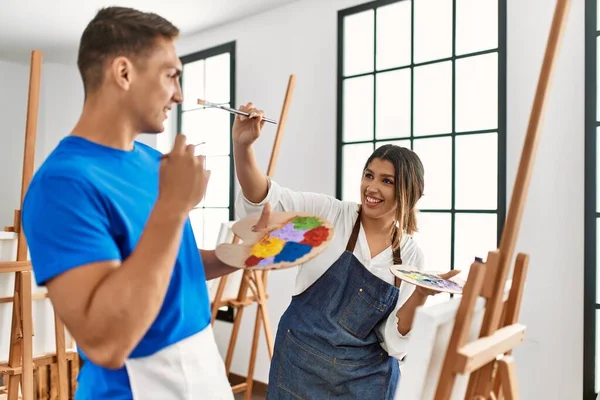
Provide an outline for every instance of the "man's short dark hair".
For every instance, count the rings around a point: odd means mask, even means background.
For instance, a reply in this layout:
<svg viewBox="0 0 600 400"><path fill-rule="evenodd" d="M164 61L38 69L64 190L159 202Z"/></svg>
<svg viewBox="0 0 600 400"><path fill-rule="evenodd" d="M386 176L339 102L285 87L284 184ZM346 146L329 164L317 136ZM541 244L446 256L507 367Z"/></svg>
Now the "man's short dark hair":
<svg viewBox="0 0 600 400"><path fill-rule="evenodd" d="M157 14L139 11L135 9L123 7L107 7L99 10L93 20L88 24L81 37L78 56L78 67L81 74L86 94L93 91L99 87L102 82L102 73L104 64L108 58L119 56L126 56L135 59L147 54L153 47L156 39L160 37L172 39L179 35L179 29L170 22Z"/></svg>

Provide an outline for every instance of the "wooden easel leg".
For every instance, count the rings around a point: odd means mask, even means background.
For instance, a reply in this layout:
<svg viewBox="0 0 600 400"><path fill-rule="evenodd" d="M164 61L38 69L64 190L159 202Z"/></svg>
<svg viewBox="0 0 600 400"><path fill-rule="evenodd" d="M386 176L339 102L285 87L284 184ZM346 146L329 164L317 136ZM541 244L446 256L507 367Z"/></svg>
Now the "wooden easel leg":
<svg viewBox="0 0 600 400"><path fill-rule="evenodd" d="M519 397L518 392L518 388L514 358L511 356L506 356L497 362L499 367L498 371L502 382L502 394L506 400L517 400Z"/></svg>
<svg viewBox="0 0 600 400"><path fill-rule="evenodd" d="M465 321L459 326L455 324L446 352L445 358L439 378L439 382L435 396L435 400L449 400L456 377L454 370L455 355L466 339L471 322L476 301L482 289L485 272L485 264L475 263L471 267L469 273L469 278L465 286L460 304L455 317L457 321ZM491 253L488 257L488 262L493 261L492 259L496 253Z"/></svg>
<svg viewBox="0 0 600 400"><path fill-rule="evenodd" d="M217 314L219 309L222 306L221 301L227 282L228 276L224 274L220 279L218 288L216 293L211 312L212 312L211 320L211 324L214 325L216 321Z"/></svg>
<svg viewBox="0 0 600 400"><path fill-rule="evenodd" d="M267 301L266 289L267 271L263 271L262 274L261 279L257 279L257 289L259 297L259 301L257 310L261 310L260 315L262 319L265 335L266 340L269 353L270 359L272 359L274 350L274 342L273 337L268 310Z"/></svg>
<svg viewBox="0 0 600 400"><path fill-rule="evenodd" d="M58 382L58 400L68 400L68 395L69 387L66 352L65 328L63 323L55 312L54 314L55 326L56 356L57 358Z"/></svg>
<svg viewBox="0 0 600 400"><path fill-rule="evenodd" d="M258 299L253 337L248 371L246 379L246 383L245 400L251 400L253 387L253 379L259 342L262 311L260 302L262 301L259 294L259 290L257 290ZM255 271L251 271L254 282L258 286L259 282L262 283L262 277L259 277L259 272Z"/></svg>
<svg viewBox="0 0 600 400"><path fill-rule="evenodd" d="M13 308L12 315L11 336L8 365L12 368L22 367L22 336L23 338L22 316L21 312L23 302L21 288L22 272L16 272L15 277ZM19 391L20 375L8 375L7 392L7 400L18 400Z"/></svg>
<svg viewBox="0 0 600 400"><path fill-rule="evenodd" d="M27 271L22 273L21 285L22 299L22 313L23 339L23 351L22 388L23 400L34 400L33 362L33 348L32 339L33 335L32 296L32 281L31 272Z"/></svg>
<svg viewBox="0 0 600 400"><path fill-rule="evenodd" d="M236 314L234 320L233 326L227 353L225 362L226 370L227 375L229 375L233 356L237 339L238 336L244 309L245 307L243 303L246 301L247 297L249 276L250 272L249 270L244 270L237 300L240 305L236 306Z"/></svg>
<svg viewBox="0 0 600 400"><path fill-rule="evenodd" d="M507 326L518 322L519 315L521 307L523 293L529 262L529 256L520 252L516 259L511 287L508 298L506 302L504 316L504 321L503 326ZM494 393L499 400L501 394L500 392L502 380L498 365L494 382ZM509 351L505 356L510 356L512 352Z"/></svg>

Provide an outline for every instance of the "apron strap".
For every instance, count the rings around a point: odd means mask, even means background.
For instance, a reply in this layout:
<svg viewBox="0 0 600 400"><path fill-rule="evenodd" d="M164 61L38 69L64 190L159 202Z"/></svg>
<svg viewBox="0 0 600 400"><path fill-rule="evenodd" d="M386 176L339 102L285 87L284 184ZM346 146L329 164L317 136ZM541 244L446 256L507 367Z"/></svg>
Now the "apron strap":
<svg viewBox="0 0 600 400"><path fill-rule="evenodd" d="M352 253L354 250L358 237L360 229L360 219L362 208L359 208L358 215L355 223L350 237L347 244L346 250ZM401 253L400 246L393 251L393 259L394 265L401 265L402 263ZM398 287L400 286L401 280L395 276L395 286ZM395 231L392 242L394 241L397 234Z"/></svg>

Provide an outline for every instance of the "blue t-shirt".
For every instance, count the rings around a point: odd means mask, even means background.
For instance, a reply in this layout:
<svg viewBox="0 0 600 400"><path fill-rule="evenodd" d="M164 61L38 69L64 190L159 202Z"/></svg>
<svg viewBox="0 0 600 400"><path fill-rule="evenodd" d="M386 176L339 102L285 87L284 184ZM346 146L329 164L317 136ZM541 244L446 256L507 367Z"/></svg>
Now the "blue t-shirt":
<svg viewBox="0 0 600 400"><path fill-rule="evenodd" d="M22 213L23 227L30 251L35 279L40 286L50 279L70 269L86 264L109 260L125 260L135 248L158 196L160 159L161 153L137 141L133 150L125 151L100 145L80 137L66 136L48 157L33 177L25 198ZM182 241L164 303L156 319L129 357L146 356L202 330L210 324L210 305L204 269L190 222L186 220L183 230ZM82 353L84 365L79 375L76 398L81 400L100 399L132 399L126 368L111 370L94 365Z"/></svg>

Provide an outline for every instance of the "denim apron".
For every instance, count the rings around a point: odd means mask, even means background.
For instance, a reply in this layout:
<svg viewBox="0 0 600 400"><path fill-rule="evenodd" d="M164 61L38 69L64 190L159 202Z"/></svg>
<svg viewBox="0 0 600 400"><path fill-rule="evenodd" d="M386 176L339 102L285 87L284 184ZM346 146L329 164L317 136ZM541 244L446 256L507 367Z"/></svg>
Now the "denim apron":
<svg viewBox="0 0 600 400"><path fill-rule="evenodd" d="M267 399L272 400L383 399L388 400L393 399L400 374L398 361L387 354L381 346L378 329L395 307L399 292L397 287L382 280L367 270L353 254L360 228L360 211L345 251L327 271L302 293L292 297L292 301L279 322L269 376ZM399 247L394 253L394 264L402 264Z"/></svg>

